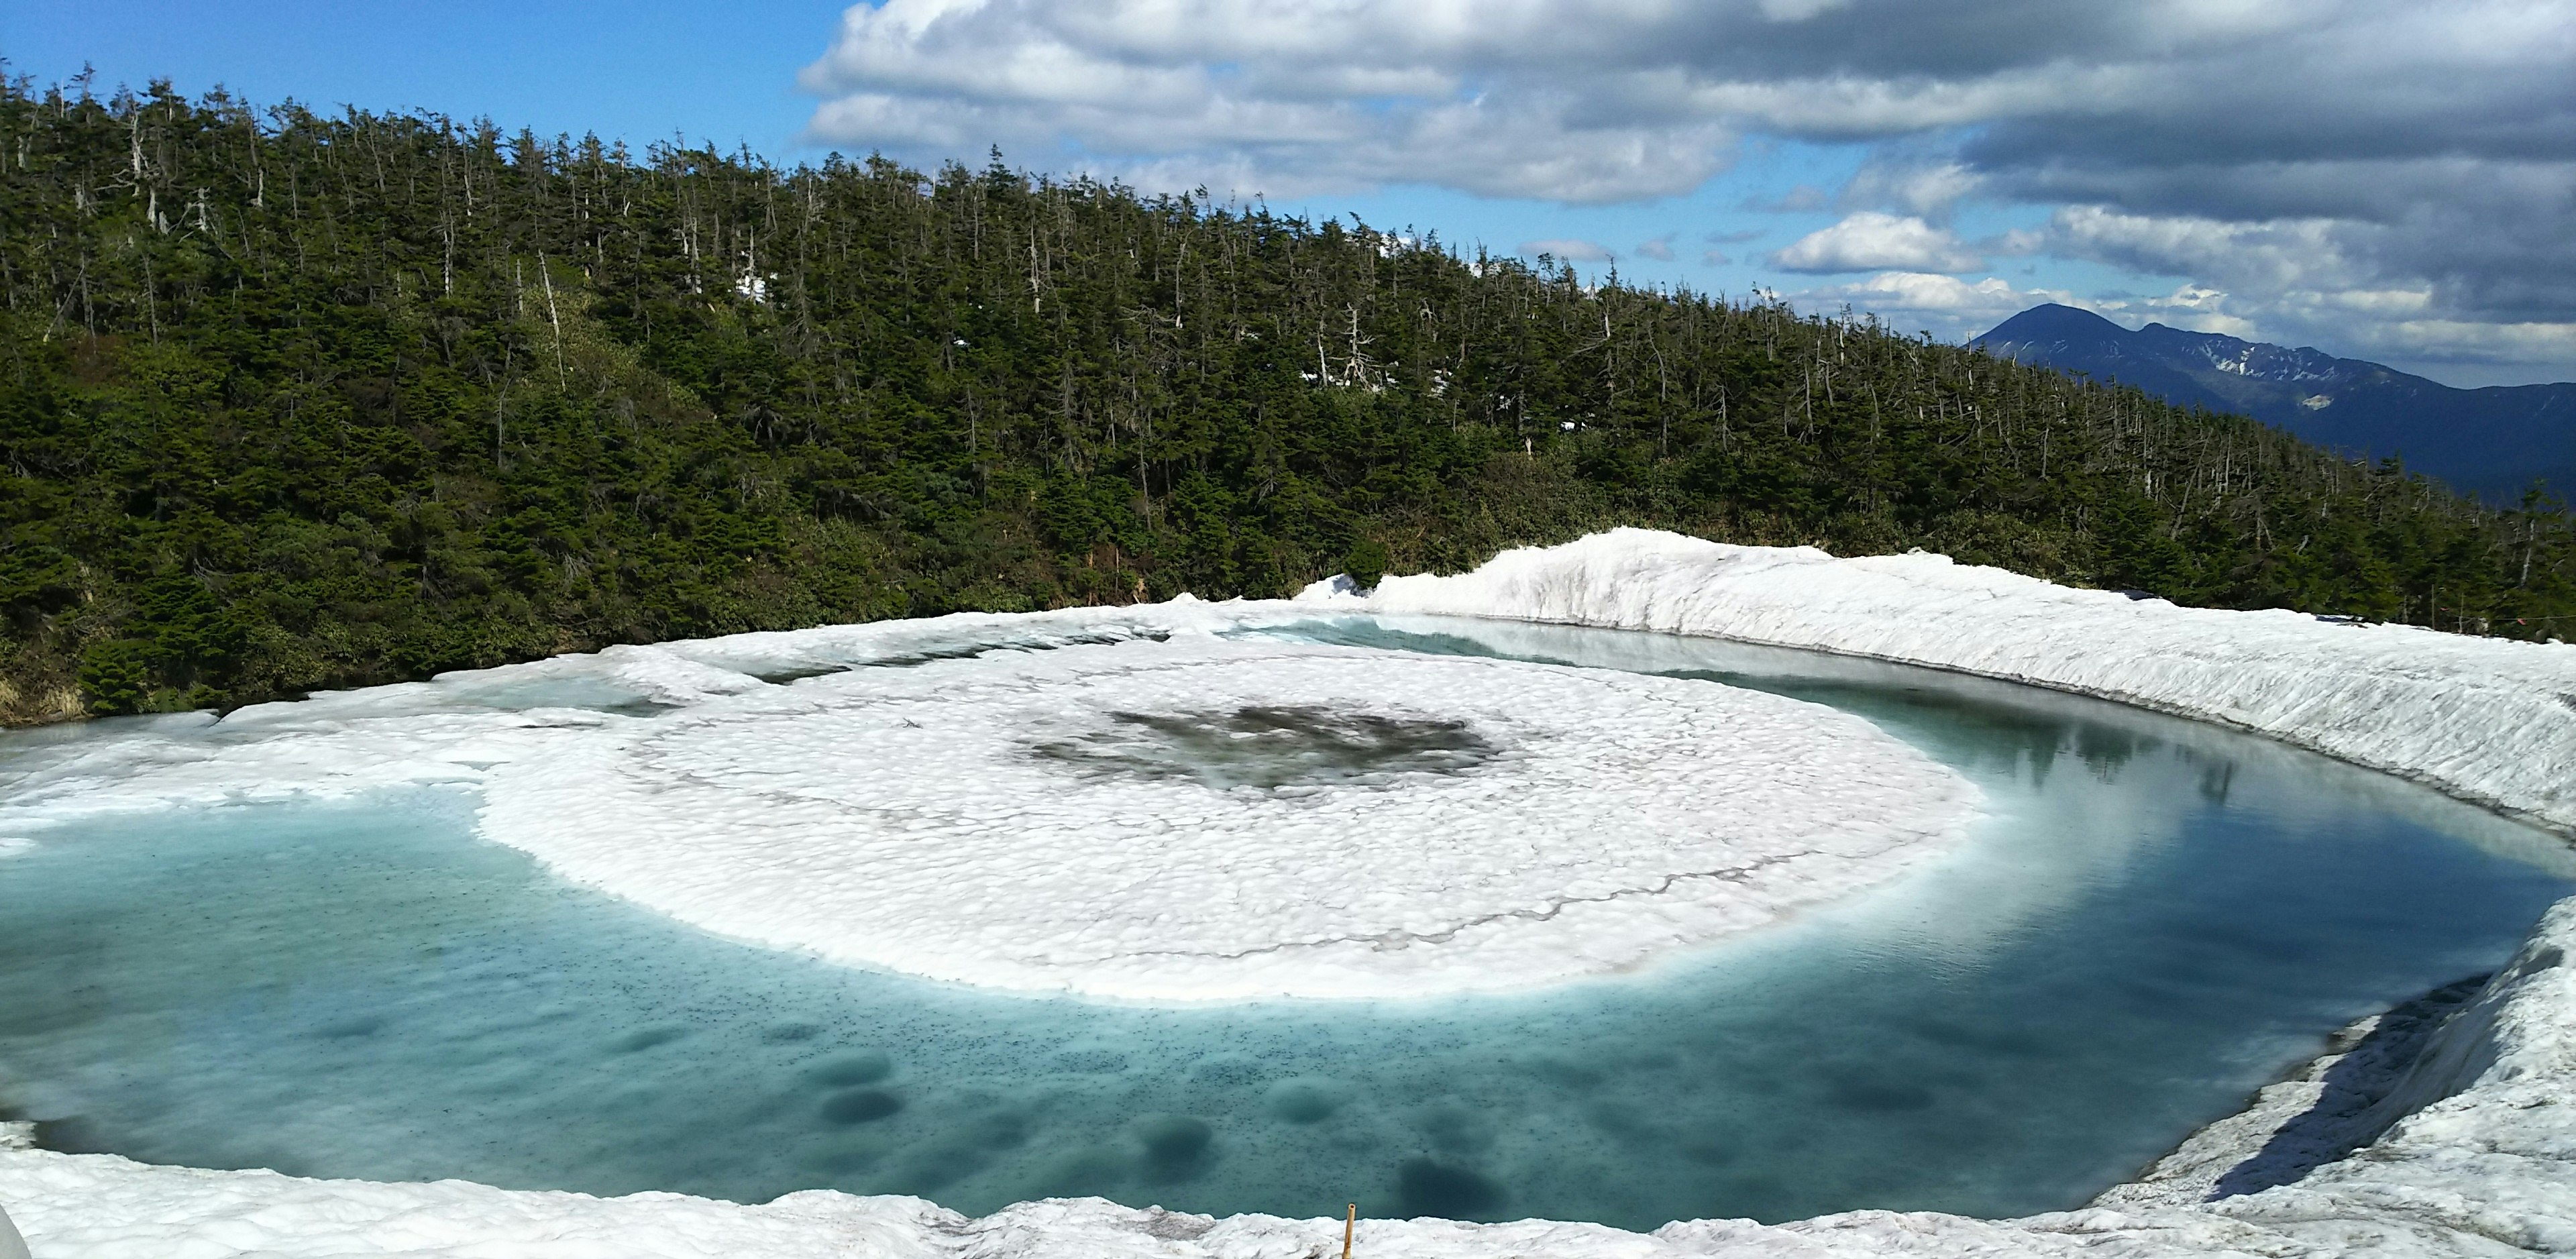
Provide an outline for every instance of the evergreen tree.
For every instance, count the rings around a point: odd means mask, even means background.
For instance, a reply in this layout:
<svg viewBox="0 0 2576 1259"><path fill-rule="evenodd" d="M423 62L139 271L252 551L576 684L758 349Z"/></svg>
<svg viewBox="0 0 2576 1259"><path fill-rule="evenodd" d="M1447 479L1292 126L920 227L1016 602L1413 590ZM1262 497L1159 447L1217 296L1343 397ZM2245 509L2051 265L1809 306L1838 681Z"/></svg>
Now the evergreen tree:
<svg viewBox="0 0 2576 1259"><path fill-rule="evenodd" d="M441 117L253 109L228 97L42 91L0 83L0 611L0 714L10 720L246 702L629 642L967 609L1012 610L1171 596L1277 595L1332 571L1460 570L1511 544L1558 542L1618 523L1861 554L1919 546L2063 582L2146 589L2184 603L2357 614L2473 632L2549 637L2576 615L2576 532L2553 498L2491 511L2392 465L2357 465L2265 427L1895 334L1867 317L1802 317L1778 302L1582 282L1569 267L1451 252L1434 237L1274 216L1263 209L987 168L923 174L877 158L779 170L750 154L541 138Z"/></svg>

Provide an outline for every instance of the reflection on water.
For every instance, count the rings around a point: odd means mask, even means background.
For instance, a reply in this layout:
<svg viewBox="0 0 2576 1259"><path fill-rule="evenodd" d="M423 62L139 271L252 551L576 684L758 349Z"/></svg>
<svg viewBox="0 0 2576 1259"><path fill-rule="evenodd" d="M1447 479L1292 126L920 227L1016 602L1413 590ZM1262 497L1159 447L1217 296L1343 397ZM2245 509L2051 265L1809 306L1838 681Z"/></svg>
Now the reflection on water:
<svg viewBox="0 0 2576 1259"><path fill-rule="evenodd" d="M918 1194L976 1213L1027 1197L1090 1193L1196 1211L1407 1214L1594 1219L1638 1228L1699 1215L1788 1218L1865 1205L2006 1214L2069 1206L2134 1170L2361 1013L2498 962L2569 876L2563 844L2422 790L2257 739L2067 696L1868 662L1651 636L1455 622L1341 621L1299 627L1296 636L1622 667L1771 690L1858 712L1978 781L1994 812L1964 849L1886 888L1640 974L1525 996L1399 1004L1155 1009L994 996L737 947L549 878L519 854L470 839L470 799L419 793L362 805L226 808L63 828L0 864L0 1105L42 1120L47 1143L161 1161L391 1179L446 1177L605 1192L670 1189L756 1201L807 1186ZM1247 782L1281 765L1361 766L1472 752L1439 730L1357 731L1267 711L1111 724L1107 755L1218 764L1244 742Z"/></svg>

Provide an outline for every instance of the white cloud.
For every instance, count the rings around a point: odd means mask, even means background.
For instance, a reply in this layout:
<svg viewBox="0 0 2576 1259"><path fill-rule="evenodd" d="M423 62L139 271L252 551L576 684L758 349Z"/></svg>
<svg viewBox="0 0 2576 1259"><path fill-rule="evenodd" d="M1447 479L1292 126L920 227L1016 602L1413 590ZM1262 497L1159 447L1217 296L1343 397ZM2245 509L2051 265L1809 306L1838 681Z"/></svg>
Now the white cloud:
<svg viewBox="0 0 2576 1259"><path fill-rule="evenodd" d="M1637 245L1635 251L1639 256L1659 261L1670 262L1675 259L1673 243L1678 233L1668 233Z"/></svg>
<svg viewBox="0 0 2576 1259"><path fill-rule="evenodd" d="M1603 262L1615 260L1617 256L1614 252L1596 243L1578 239L1547 239L1524 242L1519 246L1518 253L1531 257L1549 255L1559 261L1588 262Z"/></svg>
<svg viewBox="0 0 2576 1259"><path fill-rule="evenodd" d="M1874 314L1898 330L1924 330L1943 340L1958 341L1981 333L2017 313L2041 303L2055 302L2111 314L2120 304L2091 301L2064 290L2042 288L2020 289L2000 278L1990 277L1972 281L1945 274L1889 271L1854 282L1788 294L1789 299L1803 309L1830 311L1847 305L1858 313Z"/></svg>
<svg viewBox="0 0 2576 1259"><path fill-rule="evenodd" d="M848 9L833 48L800 76L803 87L826 98L807 127L815 141L881 148L916 157L973 155L992 143L1017 152L1060 152L1069 144L1099 173L1199 182L1227 192L1287 195L1426 181L1478 193L1590 204L1676 194L1696 187L1733 158L1734 130L1715 116L1675 116L1640 100L1636 81L1600 83L1531 64L1514 40L1544 38L1570 4L1530 0L1484 6L1357 0L890 0Z"/></svg>
<svg viewBox="0 0 2576 1259"><path fill-rule="evenodd" d="M1875 311L1933 312L1999 320L2029 307L2046 302L2091 306L2063 290L2019 290L2001 278L1990 277L1972 282L1950 275L1891 270L1848 285L1812 290L1807 296L1831 299Z"/></svg>
<svg viewBox="0 0 2576 1259"><path fill-rule="evenodd" d="M1733 258L1721 250L1711 249L1704 251L1702 257L1702 264L1708 266L1727 266L1733 262Z"/></svg>
<svg viewBox="0 0 2576 1259"><path fill-rule="evenodd" d="M1946 229L1935 228L1918 218L1862 210L1796 241L1769 256L1772 265L1783 270L1812 273L1830 273L1885 269L1920 272L1956 272L1980 269L1985 262Z"/></svg>
<svg viewBox="0 0 2576 1259"><path fill-rule="evenodd" d="M1861 168L1836 198L1847 207L1893 209L1935 220L1943 220L1958 203L1982 189L1983 177L1953 159L1927 163L1873 162Z"/></svg>
<svg viewBox="0 0 2576 1259"><path fill-rule="evenodd" d="M2101 261L2152 274L2186 275L2230 288L2280 292L2296 288L2350 287L2364 280L2370 267L2347 252L2341 238L2350 230L2333 220L2320 218L2238 223L2197 216L2139 215L2099 205L2062 207L2054 215L2040 247L2056 255Z"/></svg>
<svg viewBox="0 0 2576 1259"><path fill-rule="evenodd" d="M2358 357L2400 360L2425 367L2505 367L2534 362L2576 362L2576 322L2480 323L2435 319L2385 321L2364 327L2364 338L2353 353Z"/></svg>
<svg viewBox="0 0 2576 1259"><path fill-rule="evenodd" d="M2114 0L2058 5L2015 0L1409 0L885 0L848 9L832 47L800 80L821 99L808 129L815 141L921 161L980 160L988 144L1047 169L1077 168L1155 187L1300 197L1410 183L1572 204L1649 200L1693 191L1734 162L1743 136L1871 145L1871 156L1835 196L1801 185L1761 208L1866 212L1921 225L1915 254L1811 238L1782 253L1804 266L1869 266L1920 274L1974 267L1973 249L1939 235L1958 206L1977 201L2062 208L2046 233L1995 240L1991 253L2050 253L2225 290L2239 318L2367 338L2409 327L2492 326L2491 343L2558 355L2550 336L2503 331L2576 322L2576 0ZM2423 308L2401 320L2360 294L2423 293Z"/></svg>

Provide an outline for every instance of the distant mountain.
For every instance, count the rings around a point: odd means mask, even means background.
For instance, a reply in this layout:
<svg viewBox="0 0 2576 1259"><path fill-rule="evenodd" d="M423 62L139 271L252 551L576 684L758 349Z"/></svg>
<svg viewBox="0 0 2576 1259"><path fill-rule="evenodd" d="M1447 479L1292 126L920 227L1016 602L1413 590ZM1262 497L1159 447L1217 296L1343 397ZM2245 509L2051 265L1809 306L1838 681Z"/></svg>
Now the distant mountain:
<svg viewBox="0 0 2576 1259"><path fill-rule="evenodd" d="M2493 502L2516 503L2532 480L2544 478L2561 497L2576 498L2576 383L2458 389L2371 362L2151 324L2133 333L2092 312L2046 303L2014 316L1978 339L1990 355L2129 384L2174 403L2251 416L2316 444L2377 458L2398 454L2409 467Z"/></svg>

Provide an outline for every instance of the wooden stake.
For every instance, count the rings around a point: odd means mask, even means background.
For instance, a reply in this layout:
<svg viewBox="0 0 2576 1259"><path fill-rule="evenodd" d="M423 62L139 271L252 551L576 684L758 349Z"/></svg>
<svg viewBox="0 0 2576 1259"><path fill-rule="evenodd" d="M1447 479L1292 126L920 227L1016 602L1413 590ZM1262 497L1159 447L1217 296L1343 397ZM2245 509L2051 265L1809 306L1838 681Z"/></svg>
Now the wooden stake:
<svg viewBox="0 0 2576 1259"><path fill-rule="evenodd" d="M1355 1226L1356 1210L1356 1203L1351 1203L1347 1209L1345 1235L1342 1259L1351 1259L1353 1232Z"/></svg>

